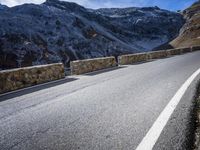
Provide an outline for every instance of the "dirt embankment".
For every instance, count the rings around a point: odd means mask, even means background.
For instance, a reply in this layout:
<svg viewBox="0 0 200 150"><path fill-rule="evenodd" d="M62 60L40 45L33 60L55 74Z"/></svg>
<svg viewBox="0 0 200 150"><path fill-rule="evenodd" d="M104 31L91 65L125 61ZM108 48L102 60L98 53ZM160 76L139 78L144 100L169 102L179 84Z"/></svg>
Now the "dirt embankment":
<svg viewBox="0 0 200 150"><path fill-rule="evenodd" d="M171 46L175 48L180 47L185 47L196 46L200 45L200 1L199 1L195 3L190 7L183 11L184 18L186 19L186 23L185 24L182 28L178 37L171 42L170 43Z"/></svg>

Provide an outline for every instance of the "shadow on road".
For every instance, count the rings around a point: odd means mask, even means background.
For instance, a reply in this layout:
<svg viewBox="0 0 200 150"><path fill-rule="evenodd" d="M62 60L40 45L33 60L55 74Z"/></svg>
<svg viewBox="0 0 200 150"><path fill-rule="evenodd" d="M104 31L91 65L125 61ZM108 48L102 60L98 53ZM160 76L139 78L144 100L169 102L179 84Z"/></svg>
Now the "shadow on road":
<svg viewBox="0 0 200 150"><path fill-rule="evenodd" d="M104 73L116 70L125 68L128 66L118 66L120 67L115 67L101 70L89 73L83 74L89 76L93 76Z"/></svg>
<svg viewBox="0 0 200 150"><path fill-rule="evenodd" d="M159 59L152 59L154 60L143 61L131 64L128 65L138 65L147 63L152 62L157 60Z"/></svg>
<svg viewBox="0 0 200 150"><path fill-rule="evenodd" d="M64 78L66 79L57 80L59 81L54 81L42 84L37 85L35 86L29 87L22 89L11 92L10 92L0 95L0 102L16 97L24 95L35 92L41 90L56 86L67 83L67 82L71 82L79 79L75 78Z"/></svg>

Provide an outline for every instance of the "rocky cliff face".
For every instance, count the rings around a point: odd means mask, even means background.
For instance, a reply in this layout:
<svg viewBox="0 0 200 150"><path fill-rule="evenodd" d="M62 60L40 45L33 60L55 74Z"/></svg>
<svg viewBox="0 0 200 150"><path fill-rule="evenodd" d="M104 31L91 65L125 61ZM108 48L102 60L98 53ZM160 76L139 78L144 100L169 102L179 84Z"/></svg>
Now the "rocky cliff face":
<svg viewBox="0 0 200 150"><path fill-rule="evenodd" d="M169 44L173 47L182 47L199 46L200 44L200 1L197 2L192 5L192 6L187 9L183 11L183 15L186 20L186 21L185 25L182 28L180 33L178 37Z"/></svg>
<svg viewBox="0 0 200 150"><path fill-rule="evenodd" d="M67 66L69 65L69 61L71 60L109 56L116 56L122 54L131 53L150 50L158 46L171 40L177 36L184 22L183 18L180 14L157 8L159 7L139 8L107 9L99 9L97 10L87 9L74 3L64 2L56 0L48 0L41 5L27 4L10 8L0 5L0 68L4 69L25 66L58 62L62 62Z"/></svg>

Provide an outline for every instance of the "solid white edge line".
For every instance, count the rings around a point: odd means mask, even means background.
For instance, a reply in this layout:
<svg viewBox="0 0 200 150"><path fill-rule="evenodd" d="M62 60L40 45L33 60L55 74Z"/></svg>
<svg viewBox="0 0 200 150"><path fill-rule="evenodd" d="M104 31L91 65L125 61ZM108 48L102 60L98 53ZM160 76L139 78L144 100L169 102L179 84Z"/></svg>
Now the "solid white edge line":
<svg viewBox="0 0 200 150"><path fill-rule="evenodd" d="M179 103L185 93L189 87L190 85L194 80L200 73L200 67L198 70L193 73L181 87L173 97L161 113L148 132L137 147L136 150L152 150L158 139L162 131L163 130L174 111L176 107Z"/></svg>

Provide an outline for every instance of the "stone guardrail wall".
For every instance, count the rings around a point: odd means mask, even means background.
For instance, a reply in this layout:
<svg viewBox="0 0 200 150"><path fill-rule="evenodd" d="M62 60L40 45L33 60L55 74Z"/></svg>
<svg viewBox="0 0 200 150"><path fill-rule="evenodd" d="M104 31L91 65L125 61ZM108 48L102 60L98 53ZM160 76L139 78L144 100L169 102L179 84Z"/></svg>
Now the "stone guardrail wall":
<svg viewBox="0 0 200 150"><path fill-rule="evenodd" d="M104 57L106 58L102 57L104 58L87 59L83 60L79 60L70 62L71 74L76 75L78 75L90 72L99 70L113 67L117 66L117 61L116 63L115 57Z"/></svg>
<svg viewBox="0 0 200 150"><path fill-rule="evenodd" d="M195 47L191 47L191 51L199 51L200 50L200 46L193 46Z"/></svg>
<svg viewBox="0 0 200 150"><path fill-rule="evenodd" d="M138 53L136 54L132 54L119 56L118 59L118 63L121 65L123 65L135 63L139 62L146 61L148 56L147 57L147 53Z"/></svg>
<svg viewBox="0 0 200 150"><path fill-rule="evenodd" d="M3 93L19 89L38 84L63 78L65 77L64 69L64 65L61 63L56 63L58 64L41 65L39 66L27 67L16 69L6 70L0 71L0 94ZM194 51L200 50L200 46L193 46L195 47L186 48L168 49L170 50L154 51L150 52L133 54L127 55L123 55L118 57L118 64L117 63L115 57L108 57L91 59L81 60L74 61L70 62L71 74L77 75L86 73L103 69L114 67L118 65L122 65L132 64L134 63L147 61L152 59L156 59L163 58L175 55L178 55Z"/></svg>
<svg viewBox="0 0 200 150"><path fill-rule="evenodd" d="M163 58L167 57L167 52L165 51L151 51L153 52L149 52L145 53L147 54L147 60L156 59Z"/></svg>
<svg viewBox="0 0 200 150"><path fill-rule="evenodd" d="M168 49L170 50L166 50L167 56L179 55L183 52L182 51L181 49Z"/></svg>
<svg viewBox="0 0 200 150"><path fill-rule="evenodd" d="M126 65L135 63L140 62L148 61L149 60L162 58L169 57L174 55L178 55L194 51L200 50L200 46L195 46L193 47L187 48L183 48L171 49L167 50L155 51L144 53L140 53L127 55L123 55L118 57L118 64L121 65Z"/></svg>
<svg viewBox="0 0 200 150"><path fill-rule="evenodd" d="M46 82L55 80L60 79L65 77L64 70L64 66L62 63L58 63L56 64L44 65L29 67L19 68L15 69L7 70L0 71L0 94L3 93L19 89Z"/></svg>

